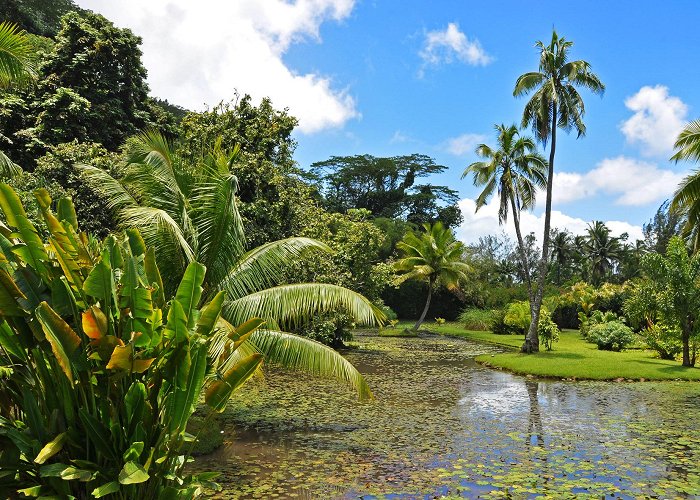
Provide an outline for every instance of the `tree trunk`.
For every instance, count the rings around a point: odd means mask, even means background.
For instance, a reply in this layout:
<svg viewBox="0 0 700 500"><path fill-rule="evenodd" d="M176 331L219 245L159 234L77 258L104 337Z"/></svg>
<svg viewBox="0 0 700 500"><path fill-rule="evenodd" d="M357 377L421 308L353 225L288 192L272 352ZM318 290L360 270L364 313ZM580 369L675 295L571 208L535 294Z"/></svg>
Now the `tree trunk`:
<svg viewBox="0 0 700 500"><path fill-rule="evenodd" d="M525 251L525 247L521 232L519 216L519 212L516 210L515 199L511 195L510 199L514 224L518 242L518 246L521 262L525 275L529 301L532 305L533 300L533 296L530 267Z"/></svg>
<svg viewBox="0 0 700 500"><path fill-rule="evenodd" d="M689 336L684 329L682 334L683 354L683 358L682 365L688 367L692 366L690 358L689 340Z"/></svg>
<svg viewBox="0 0 700 500"><path fill-rule="evenodd" d="M690 350L690 334L692 329L690 324L688 320L685 320L682 325L682 333L683 355L683 360L682 365L688 367L693 367L695 363L695 359L691 359Z"/></svg>
<svg viewBox="0 0 700 500"><path fill-rule="evenodd" d="M534 296L534 301L531 301L531 323L524 344L520 350L525 353L534 353L539 351L538 325L539 321L546 277L546 271L549 253L549 247L551 218L554 162L556 146L557 114L558 114L556 100L553 105L551 128L551 140L546 195L544 230L542 245L542 255L538 267L537 287Z"/></svg>
<svg viewBox="0 0 700 500"><path fill-rule="evenodd" d="M433 282L432 278L429 282L429 289L426 303L423 311L420 317L414 327L414 330L417 331L423 323L427 314L431 300L433 286Z"/></svg>

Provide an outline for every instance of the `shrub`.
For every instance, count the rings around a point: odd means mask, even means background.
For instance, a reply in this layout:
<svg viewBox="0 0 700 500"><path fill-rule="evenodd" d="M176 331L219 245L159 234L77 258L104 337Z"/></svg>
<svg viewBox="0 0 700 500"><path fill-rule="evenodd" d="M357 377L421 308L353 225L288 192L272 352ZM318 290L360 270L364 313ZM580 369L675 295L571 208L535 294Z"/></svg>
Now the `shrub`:
<svg viewBox="0 0 700 500"><path fill-rule="evenodd" d="M350 316L344 313L330 312L316 316L300 330L299 334L321 343L331 346L338 347L343 346L344 342L352 339L351 329L355 327L355 324Z"/></svg>
<svg viewBox="0 0 700 500"><path fill-rule="evenodd" d="M611 311L605 312L595 310L588 317L584 312L579 313L580 327L580 331L583 337L587 339L591 328L597 325L614 321L621 321L621 318Z"/></svg>
<svg viewBox="0 0 700 500"><path fill-rule="evenodd" d="M669 327L662 322L658 322L647 327L640 332L644 341L649 347L657 352L661 359L670 360L674 360L682 350L682 344L679 340L681 336L679 329L676 327Z"/></svg>
<svg viewBox="0 0 700 500"><path fill-rule="evenodd" d="M540 341L545 347L547 351L552 351L553 343L559 341L560 330L550 316L545 314L541 316L538 325L538 334Z"/></svg>
<svg viewBox="0 0 700 500"><path fill-rule="evenodd" d="M505 309L493 310L493 320L491 330L494 334L505 335L509 335L520 334L522 333L519 328L510 325L505 322L506 313Z"/></svg>
<svg viewBox="0 0 700 500"><path fill-rule="evenodd" d="M492 310L487 310L475 308L467 308L458 316L458 321L463 324L465 329L469 330L484 331L493 330L495 322L499 313L498 311Z"/></svg>
<svg viewBox="0 0 700 500"><path fill-rule="evenodd" d="M632 329L620 321L608 321L608 322L597 324L591 327L588 334L589 340L597 345L600 350L620 351L633 342L635 338Z"/></svg>
<svg viewBox="0 0 700 500"><path fill-rule="evenodd" d="M524 334L529 327L531 322L530 309L529 301L518 301L509 304L506 310L504 318L504 323L518 330L519 332ZM542 307L541 317L547 314L544 307Z"/></svg>
<svg viewBox="0 0 700 500"><path fill-rule="evenodd" d="M443 318L437 317L439 318L435 318L435 321L436 325L440 326L445 324L446 322L447 321Z"/></svg>
<svg viewBox="0 0 700 500"><path fill-rule="evenodd" d="M187 475L183 472L193 443L185 428L201 396L213 411L222 411L231 393L253 374L262 361L262 355L245 347L243 342L262 322L255 319L235 329L219 317L225 296L219 292L204 308L199 308L206 268L194 261L188 267L171 302L163 293L162 281L153 250L147 250L139 232L130 231L127 238L109 237L101 244L78 232L75 211L68 199L59 200L57 216L50 210L51 200L44 189L34 193L51 238L43 242L15 193L5 184L0 184L0 205L12 232L3 229L0 244L0 373L5 374L0 389L0 497L86 498L111 495L115 498L192 498L200 495L204 486L214 487L212 474Z"/></svg>

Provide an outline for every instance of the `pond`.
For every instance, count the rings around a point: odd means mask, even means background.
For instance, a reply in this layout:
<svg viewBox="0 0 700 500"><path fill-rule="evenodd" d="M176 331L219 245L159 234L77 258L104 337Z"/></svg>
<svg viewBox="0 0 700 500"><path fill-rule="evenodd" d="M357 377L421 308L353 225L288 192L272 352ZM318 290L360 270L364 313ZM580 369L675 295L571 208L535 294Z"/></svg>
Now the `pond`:
<svg viewBox="0 0 700 500"><path fill-rule="evenodd" d="M700 496L700 383L635 383L540 381L484 368L473 361L475 355L499 351L499 347L444 337L385 338L366 333L355 336L354 348L345 354L367 377L377 400L359 403L348 389L334 382L276 369L267 370L264 378L246 385L219 419L226 444L211 455L196 459L198 468L223 472L218 481L224 488L215 498L433 498L442 496L458 498L534 498L538 496L591 498L685 497Z"/></svg>

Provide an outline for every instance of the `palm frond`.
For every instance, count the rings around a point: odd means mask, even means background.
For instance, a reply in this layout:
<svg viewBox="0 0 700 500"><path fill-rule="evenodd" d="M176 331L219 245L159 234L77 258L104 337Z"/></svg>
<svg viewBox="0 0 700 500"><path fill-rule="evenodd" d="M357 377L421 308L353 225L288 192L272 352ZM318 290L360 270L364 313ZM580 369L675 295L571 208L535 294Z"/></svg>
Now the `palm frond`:
<svg viewBox="0 0 700 500"><path fill-rule="evenodd" d="M229 302L224 307L224 317L233 324L241 323L252 317L259 317L271 323L275 321L286 328L293 328L317 314L332 311L341 311L347 313L357 323L371 326L380 324L386 319L384 314L366 298L355 292L337 285L314 283L281 285L256 292Z"/></svg>
<svg viewBox="0 0 700 500"><path fill-rule="evenodd" d="M229 296L234 299L278 283L278 277L283 270L288 268L310 251L319 251L329 253L333 250L327 245L317 240L301 237L293 237L267 243L253 249L242 255L222 280L218 288L226 290Z"/></svg>
<svg viewBox="0 0 700 500"><path fill-rule="evenodd" d="M0 88L7 88L14 84L23 84L35 77L36 69L31 57L34 51L31 43L26 33L20 30L17 25L5 21L0 23Z"/></svg>
<svg viewBox="0 0 700 500"><path fill-rule="evenodd" d="M0 178L11 178L16 176L20 174L23 170L1 151L0 152Z"/></svg>
<svg viewBox="0 0 700 500"><path fill-rule="evenodd" d="M132 195L119 181L115 179L102 169L88 165L82 164L76 164L75 168L80 172L82 179L86 181L92 187L104 196L108 208L118 210L138 206L138 202Z"/></svg>
<svg viewBox="0 0 700 500"><path fill-rule="evenodd" d="M689 160L696 161L700 160L700 120L693 120L685 126L679 135L674 145L675 154L671 158L671 160L677 162L681 160Z"/></svg>

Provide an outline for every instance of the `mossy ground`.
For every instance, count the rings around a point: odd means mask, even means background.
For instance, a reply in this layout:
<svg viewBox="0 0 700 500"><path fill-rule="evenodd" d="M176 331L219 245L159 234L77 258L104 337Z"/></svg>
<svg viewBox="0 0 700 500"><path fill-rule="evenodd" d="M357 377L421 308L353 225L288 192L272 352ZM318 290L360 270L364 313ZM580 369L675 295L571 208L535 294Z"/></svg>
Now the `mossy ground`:
<svg viewBox="0 0 700 500"><path fill-rule="evenodd" d="M626 379L631 380L700 380L700 369L683 367L679 361L660 360L654 351L638 348L617 352L599 350L595 344L585 341L577 330L565 330L561 333L559 342L555 343L552 351L543 351L533 355L523 354L517 351L523 343L523 337L519 335L498 335L488 332L466 330L456 323L448 323L443 325L425 325L434 333L505 346L513 349L503 353L479 355L474 359L478 362L520 374L527 374L544 377L602 380ZM400 324L396 328L400 328L404 325Z"/></svg>

